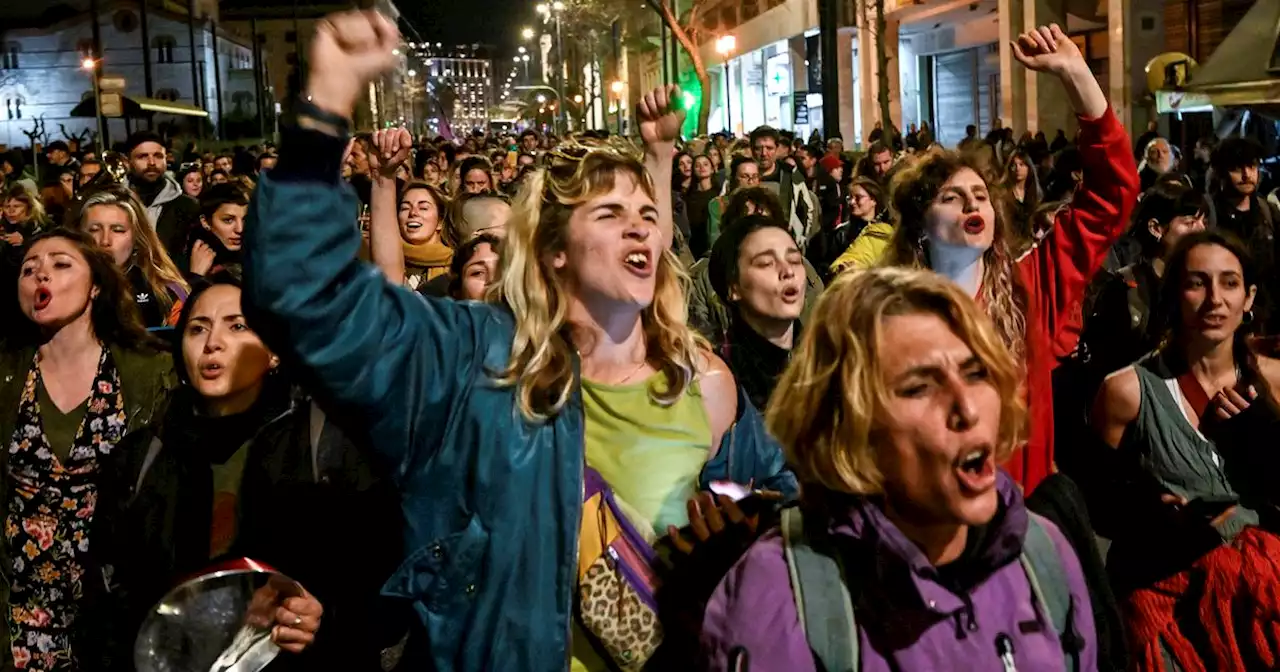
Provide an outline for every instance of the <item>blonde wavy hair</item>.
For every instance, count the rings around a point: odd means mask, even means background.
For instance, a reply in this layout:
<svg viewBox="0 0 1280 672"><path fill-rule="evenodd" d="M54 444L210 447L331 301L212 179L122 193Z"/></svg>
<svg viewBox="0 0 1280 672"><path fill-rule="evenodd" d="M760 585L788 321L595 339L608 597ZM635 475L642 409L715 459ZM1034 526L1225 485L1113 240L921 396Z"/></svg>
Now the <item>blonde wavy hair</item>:
<svg viewBox="0 0 1280 672"><path fill-rule="evenodd" d="M768 428L783 446L788 461L803 484L856 495L875 495L884 493L884 479L877 463L876 433L892 395L880 364L880 354L894 346L885 340L884 318L914 314L933 314L942 319L985 366L1002 400L996 454L998 464L1009 456L1025 435L1027 415L1020 388L1021 369L984 313L955 283L930 271L895 267L883 267L864 271L851 271L838 276L820 297L790 364L776 386L787 393L772 396L766 415Z"/></svg>
<svg viewBox="0 0 1280 672"><path fill-rule="evenodd" d="M518 403L523 415L531 421L541 421L562 409L577 383L575 369L576 350L568 335L569 286L551 261L554 254L566 248L570 218L576 207L612 190L619 179L630 179L656 201L655 185L637 158L609 148L562 147L553 152L546 165L529 175L516 196L500 260L500 277L487 298L506 305L514 315L515 331L509 365L497 375L499 384L516 386ZM665 375L666 385L650 387L650 397L664 406L674 403L687 389L704 366L707 343L687 326L686 290L690 281L678 258L667 248L657 262L655 300L640 313L648 362Z"/></svg>
<svg viewBox="0 0 1280 672"><path fill-rule="evenodd" d="M78 205L78 211L70 221L77 230L87 233L87 214L93 206L114 206L125 212L129 222L133 240L133 250L132 261L141 271L152 294L162 307L162 312L169 312L174 302L169 290L170 285L180 287L185 291L189 291L189 286L160 241L154 229L150 226L145 207L132 191L120 185L108 185L89 191Z"/></svg>
<svg viewBox="0 0 1280 672"><path fill-rule="evenodd" d="M983 255L984 268L978 300L988 311L1001 338L1020 363L1025 357L1027 294L1015 267L1017 235L1012 226L1011 197L987 157L979 152L958 152L935 148L921 155L894 176L890 185L890 199L895 231L881 263L887 265L921 268L931 268L924 229L927 212L945 183L960 170L967 168L977 173L986 184L995 213L993 244Z"/></svg>

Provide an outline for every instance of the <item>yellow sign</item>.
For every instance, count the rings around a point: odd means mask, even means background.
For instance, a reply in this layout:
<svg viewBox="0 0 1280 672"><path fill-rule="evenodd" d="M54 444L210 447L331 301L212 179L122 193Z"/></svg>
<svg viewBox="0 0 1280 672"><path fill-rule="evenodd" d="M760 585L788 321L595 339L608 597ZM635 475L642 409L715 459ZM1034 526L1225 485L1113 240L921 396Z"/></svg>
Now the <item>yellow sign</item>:
<svg viewBox="0 0 1280 672"><path fill-rule="evenodd" d="M117 92L104 92L100 93L101 109L102 116L111 117L120 117L123 113L123 103L121 94Z"/></svg>
<svg viewBox="0 0 1280 672"><path fill-rule="evenodd" d="M1211 111L1213 106L1211 98L1206 94L1181 91L1155 91L1158 113L1200 112Z"/></svg>

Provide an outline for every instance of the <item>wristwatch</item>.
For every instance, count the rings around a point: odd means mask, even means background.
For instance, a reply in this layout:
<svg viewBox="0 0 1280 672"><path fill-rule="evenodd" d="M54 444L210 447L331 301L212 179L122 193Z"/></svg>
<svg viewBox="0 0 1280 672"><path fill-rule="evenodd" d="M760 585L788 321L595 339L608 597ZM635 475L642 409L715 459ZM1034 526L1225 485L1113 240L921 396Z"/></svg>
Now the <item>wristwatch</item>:
<svg viewBox="0 0 1280 672"><path fill-rule="evenodd" d="M305 99L299 99L295 106L295 123L301 128L316 130L335 137L347 137L350 133L350 121L344 117L322 109Z"/></svg>

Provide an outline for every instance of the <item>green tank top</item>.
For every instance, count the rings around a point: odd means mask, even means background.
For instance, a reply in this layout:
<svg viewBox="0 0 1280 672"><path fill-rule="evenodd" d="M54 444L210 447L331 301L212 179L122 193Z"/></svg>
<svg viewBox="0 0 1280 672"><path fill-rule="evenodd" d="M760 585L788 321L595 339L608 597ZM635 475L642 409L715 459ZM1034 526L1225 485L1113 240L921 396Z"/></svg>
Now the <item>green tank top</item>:
<svg viewBox="0 0 1280 672"><path fill-rule="evenodd" d="M665 375L660 372L643 382L625 385L609 385L583 380L581 384L585 415L585 457L587 465L599 472L613 490L615 498L642 535L660 537L666 535L666 525L682 527L688 523L686 502L696 492L698 476L711 453L712 432L697 382L671 406L662 406L650 398L650 385L664 391L666 383ZM605 672L612 667L594 650L576 617L573 621L570 672Z"/></svg>
<svg viewBox="0 0 1280 672"><path fill-rule="evenodd" d="M1140 385L1140 404L1138 416L1122 438L1120 449L1135 451L1143 467L1159 484L1170 492L1190 500L1207 497L1239 496L1228 480L1224 459L1214 444L1193 427L1181 403L1182 394L1176 380L1163 378L1144 363L1134 366ZM1234 514L1217 529L1226 541L1232 539L1246 526L1258 524L1258 513L1244 506L1237 506Z"/></svg>
<svg viewBox="0 0 1280 672"><path fill-rule="evenodd" d="M664 374L658 373L644 382L625 385L608 385L582 380L582 387L585 415L585 462L602 475L622 503L644 518L658 536L665 535L667 525L683 526L688 524L686 502L696 492L698 475L710 455L712 433L699 388L696 381L673 405L663 407L650 397L650 385L662 391L667 383Z"/></svg>

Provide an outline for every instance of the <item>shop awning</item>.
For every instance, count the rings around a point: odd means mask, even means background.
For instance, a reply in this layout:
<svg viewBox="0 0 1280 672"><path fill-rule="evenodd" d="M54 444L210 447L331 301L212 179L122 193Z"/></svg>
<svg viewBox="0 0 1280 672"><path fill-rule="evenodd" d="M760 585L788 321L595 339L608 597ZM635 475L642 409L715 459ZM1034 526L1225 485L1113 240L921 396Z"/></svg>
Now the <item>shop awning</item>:
<svg viewBox="0 0 1280 672"><path fill-rule="evenodd" d="M208 112L198 107L184 103L143 97L121 96L123 111L121 117L128 118L147 118L155 114L169 114L183 116L208 117ZM96 105L94 97L87 97L71 111L70 116L77 117L96 117Z"/></svg>
<svg viewBox="0 0 1280 672"><path fill-rule="evenodd" d="M1206 98L1212 105L1221 107L1244 106L1280 106L1280 0L1257 1L1209 58L1192 73L1185 89L1187 95Z"/></svg>

